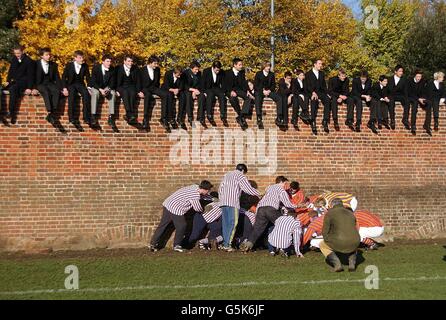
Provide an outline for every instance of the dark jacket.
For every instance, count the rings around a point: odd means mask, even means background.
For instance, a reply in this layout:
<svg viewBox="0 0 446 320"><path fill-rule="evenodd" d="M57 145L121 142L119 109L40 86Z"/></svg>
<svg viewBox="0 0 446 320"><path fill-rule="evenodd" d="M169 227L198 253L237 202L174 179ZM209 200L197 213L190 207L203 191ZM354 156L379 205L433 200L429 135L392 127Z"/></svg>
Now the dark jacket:
<svg viewBox="0 0 446 320"><path fill-rule="evenodd" d="M154 72L153 79L150 78L149 73L147 66L145 66L140 69L139 74L140 72L140 82L141 86L140 90L144 90L145 89L150 91L155 89L156 88L160 88L160 79L161 77L160 68L158 68L154 69Z"/></svg>
<svg viewBox="0 0 446 320"><path fill-rule="evenodd" d="M354 97L359 97L359 98L363 95L371 95L372 82L371 79L367 79L365 83L364 89L363 90L362 83L360 77L358 77L353 79L352 84L351 96Z"/></svg>
<svg viewBox="0 0 446 320"><path fill-rule="evenodd" d="M324 241L332 250L342 253L352 253L357 249L360 243L360 236L358 231L356 228L356 218L351 210L344 208L342 204L332 207L326 214L324 220L322 233Z"/></svg>
<svg viewBox="0 0 446 320"><path fill-rule="evenodd" d="M245 71L243 70L240 71L236 77L235 75L232 68L229 70L225 71L225 77L224 88L226 93L228 94L232 91L242 91L247 92L248 88L248 85L245 74Z"/></svg>
<svg viewBox="0 0 446 320"><path fill-rule="evenodd" d="M380 84L381 83L377 82L372 86L371 92L372 98L376 100L380 101L381 98L389 97L388 92L388 88L387 86L381 89Z"/></svg>
<svg viewBox="0 0 446 320"><path fill-rule="evenodd" d="M98 64L93 67L90 80L88 86L92 88L101 89L109 88L113 90L116 89L116 78L115 69L112 67L109 68L109 71L107 77L103 74L102 69L102 64Z"/></svg>
<svg viewBox="0 0 446 320"><path fill-rule="evenodd" d="M23 82L27 84L27 89L32 89L34 85L35 75L35 62L24 53L22 56L21 62L14 56L11 60L9 69L7 77L7 82L11 84L15 82Z"/></svg>
<svg viewBox="0 0 446 320"><path fill-rule="evenodd" d="M302 82L303 86L301 86L297 78L293 79L293 94L296 96L303 94L303 95L308 96L309 93L308 92L307 87L306 80L305 78Z"/></svg>
<svg viewBox="0 0 446 320"><path fill-rule="evenodd" d="M279 80L278 87L278 93L285 96L289 96L289 95L293 94L293 85L294 78L291 82L291 84L289 88L286 83L284 78L282 78Z"/></svg>
<svg viewBox="0 0 446 320"><path fill-rule="evenodd" d="M200 91L201 92L202 90L202 86L201 88L202 82L202 75L200 71L196 74L193 74L192 70L191 69L187 69L182 75L183 80L184 88L186 92L189 92L189 89L196 89Z"/></svg>
<svg viewBox="0 0 446 320"><path fill-rule="evenodd" d="M338 99L340 95L342 95L349 96L350 92L349 91L349 79L347 78L343 81L340 80L338 76L337 76L330 78L328 88L328 93L331 97L332 98Z"/></svg>
<svg viewBox="0 0 446 320"><path fill-rule="evenodd" d="M445 87L443 82L439 84L439 89L437 89L435 85L434 80L430 80L425 87L424 96L427 100L432 101L439 100L446 97Z"/></svg>
<svg viewBox="0 0 446 320"><path fill-rule="evenodd" d="M66 65L62 76L62 83L64 88L66 88L74 83L76 79L76 73L75 69L74 62L70 62L70 63ZM84 83L84 85L90 81L90 74L88 66L85 62L81 66L80 72L79 74Z"/></svg>
<svg viewBox="0 0 446 320"><path fill-rule="evenodd" d="M319 71L319 78L316 78L316 76L313 71L314 70L309 70L306 74L305 78L307 87L306 89L308 94L311 96L314 91L318 95L328 94L327 93L327 85L325 79L325 75L323 71Z"/></svg>
<svg viewBox="0 0 446 320"><path fill-rule="evenodd" d="M134 65L133 65L130 70L130 75L131 81L133 86L135 86L137 90L141 87L140 82L139 68ZM124 65L121 65L116 68L116 88L119 88L123 86L126 75L125 72Z"/></svg>
<svg viewBox="0 0 446 320"><path fill-rule="evenodd" d="M184 90L184 85L183 83L184 79L182 75L174 84L174 71L172 70L165 72L162 88L162 89L167 91L170 89L177 89Z"/></svg>
<svg viewBox="0 0 446 320"><path fill-rule="evenodd" d="M212 68L210 67L205 69L204 68L202 75L202 82L201 86L204 91L217 88L219 89L223 89L224 79L224 73L221 69L217 75L216 78L216 82L214 82L212 72Z"/></svg>
<svg viewBox="0 0 446 320"><path fill-rule="evenodd" d="M402 96L407 97L408 95L408 83L407 78L403 77L402 77L398 83L398 85L395 85L395 81L394 76L392 76L388 78L388 82L387 89L388 87L389 98L391 98L395 96Z"/></svg>
<svg viewBox="0 0 446 320"><path fill-rule="evenodd" d="M56 85L61 89L62 89L62 82L59 73L58 69L58 65L54 62L50 60L48 67L48 78L49 82ZM41 61L36 61L35 75L35 79L34 86L36 87L44 83L45 75Z"/></svg>
<svg viewBox="0 0 446 320"><path fill-rule="evenodd" d="M422 79L417 83L415 82L413 78L408 80L408 97L414 100L417 100L423 97L425 90L426 83L424 79Z"/></svg>
<svg viewBox="0 0 446 320"><path fill-rule="evenodd" d="M264 75L263 71L260 71L256 73L254 83L254 90L259 93L263 93L263 90L269 90L273 92L275 92L276 88L276 84L275 75L273 72L269 72L267 76Z"/></svg>

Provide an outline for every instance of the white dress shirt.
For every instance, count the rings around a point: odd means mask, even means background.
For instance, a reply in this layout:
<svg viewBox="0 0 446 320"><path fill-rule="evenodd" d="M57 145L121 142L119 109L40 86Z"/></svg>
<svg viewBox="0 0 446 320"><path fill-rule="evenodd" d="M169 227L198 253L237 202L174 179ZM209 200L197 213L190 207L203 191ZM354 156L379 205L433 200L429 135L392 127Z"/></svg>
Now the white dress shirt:
<svg viewBox="0 0 446 320"><path fill-rule="evenodd" d="M79 74L81 69L81 65L76 62L74 62L75 70L76 74Z"/></svg>
<svg viewBox="0 0 446 320"><path fill-rule="evenodd" d="M43 70L45 74L48 74L49 70L49 63L46 61L42 59L41 58L41 63Z"/></svg>
<svg viewBox="0 0 446 320"><path fill-rule="evenodd" d="M124 69L127 77L131 76L130 75L130 68L125 65L124 64Z"/></svg>
<svg viewBox="0 0 446 320"><path fill-rule="evenodd" d="M267 77L269 73L265 71L263 71L264 76Z"/></svg>
<svg viewBox="0 0 446 320"><path fill-rule="evenodd" d="M400 78L395 75L394 76L395 85L399 85L398 84L400 80Z"/></svg>
<svg viewBox="0 0 446 320"><path fill-rule="evenodd" d="M151 80L154 80L154 69L149 66L147 66L148 73Z"/></svg>
<svg viewBox="0 0 446 320"><path fill-rule="evenodd" d="M217 74L215 73L213 68L212 67L212 72L213 82L216 83L217 79Z"/></svg>
<svg viewBox="0 0 446 320"><path fill-rule="evenodd" d="M315 75L318 80L319 78L319 71L314 68L312 69L314 70L312 70Z"/></svg>
<svg viewBox="0 0 446 320"><path fill-rule="evenodd" d="M239 71L234 68L233 67L233 72L235 76L238 76L239 72Z"/></svg>

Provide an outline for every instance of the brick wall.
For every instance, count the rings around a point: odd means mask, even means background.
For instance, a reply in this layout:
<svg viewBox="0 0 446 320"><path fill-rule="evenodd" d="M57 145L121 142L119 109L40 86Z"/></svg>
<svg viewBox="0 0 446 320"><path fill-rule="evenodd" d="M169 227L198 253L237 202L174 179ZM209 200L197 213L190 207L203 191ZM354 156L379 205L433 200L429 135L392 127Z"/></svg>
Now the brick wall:
<svg viewBox="0 0 446 320"><path fill-rule="evenodd" d="M155 106L151 123L151 132L141 132L123 122L124 107L120 106L119 133L113 133L107 124L107 109L104 105L100 123L103 131L94 131L84 125L85 132L78 132L68 124L66 111L61 120L67 132L61 133L44 120L46 114L42 98L26 96L21 104L18 124L8 127L0 124L0 246L3 250L62 249L82 249L98 247L140 246L146 243L159 219L163 199L179 187L207 178L217 186L225 171L233 169L235 162L244 161L249 165L249 178L257 181L262 191L279 173L298 180L308 193L331 190L352 192L359 197L359 208L366 208L381 215L387 226L387 237L424 238L434 237L445 230L446 184L446 113L443 105L441 109L440 131L430 138L423 131L419 120L419 132L415 138L405 131L400 122L402 110L397 106L397 130L393 132L385 130L377 137L364 127L362 133L354 133L344 126L346 108L341 108L341 131L313 136L309 127L302 125L299 133L292 128L286 132L279 131L274 127L275 107L266 101L265 132L258 131L253 120L248 121L251 129L244 134L235 125L235 115L229 106L230 129L225 131L216 112L218 128L204 131L199 125L191 132L177 131L168 136L159 124L159 105ZM234 139L241 148L230 151L230 139ZM424 119L424 111L420 111L418 119ZM221 149L221 153L211 153L211 149ZM366 109L363 123L369 121ZM278 158L269 155L276 149ZM141 102L139 109L141 116L143 107Z"/></svg>

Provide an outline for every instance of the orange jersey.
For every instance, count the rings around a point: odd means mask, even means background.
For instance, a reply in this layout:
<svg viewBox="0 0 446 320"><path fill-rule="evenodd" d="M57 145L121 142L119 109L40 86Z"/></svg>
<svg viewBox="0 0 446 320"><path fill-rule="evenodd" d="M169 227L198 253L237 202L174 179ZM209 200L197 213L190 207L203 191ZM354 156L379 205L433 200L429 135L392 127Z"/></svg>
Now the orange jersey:
<svg viewBox="0 0 446 320"><path fill-rule="evenodd" d="M310 223L304 235L302 243L302 246L306 245L312 238L314 233L320 235L322 234L323 224L325 216L326 215L324 215L317 218Z"/></svg>
<svg viewBox="0 0 446 320"><path fill-rule="evenodd" d="M357 210L354 214L356 218L358 228L361 227L382 227L383 223L382 222L378 216L366 210Z"/></svg>
<svg viewBox="0 0 446 320"><path fill-rule="evenodd" d="M310 209L305 208L303 209L307 211L303 213L297 215L296 219L298 219L300 223L302 228L304 228L308 226L311 222L311 218L309 215L309 213ZM297 209L296 210L297 212Z"/></svg>
<svg viewBox="0 0 446 320"><path fill-rule="evenodd" d="M296 205L297 205L301 204L305 202L305 194L303 190L301 189L293 195L291 197L291 202Z"/></svg>

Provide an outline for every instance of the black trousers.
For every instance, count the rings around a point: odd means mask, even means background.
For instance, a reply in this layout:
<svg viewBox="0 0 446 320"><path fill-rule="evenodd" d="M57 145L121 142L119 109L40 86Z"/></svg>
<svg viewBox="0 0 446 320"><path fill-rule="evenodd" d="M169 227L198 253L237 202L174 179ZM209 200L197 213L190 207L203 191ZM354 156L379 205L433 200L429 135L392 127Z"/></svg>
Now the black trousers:
<svg viewBox="0 0 446 320"><path fill-rule="evenodd" d="M48 113L56 113L59 105L60 97L60 90L58 86L56 84L52 83L42 83L44 84L37 85L36 88L39 92L43 99Z"/></svg>
<svg viewBox="0 0 446 320"><path fill-rule="evenodd" d="M353 96L355 97L352 97L353 102L354 103L350 105L350 108L348 104L347 107L347 121L354 123L354 110L356 107L356 124L358 125L362 124L363 104L363 100L372 112L371 108L371 102L367 102L366 99L357 96ZM375 123L376 121L376 116L375 118Z"/></svg>
<svg viewBox="0 0 446 320"><path fill-rule="evenodd" d="M426 101L426 117L425 124L429 126L430 127L431 126L432 118L432 112L434 119L434 123L438 125L439 119L439 115L440 99L435 99L431 100Z"/></svg>
<svg viewBox="0 0 446 320"><path fill-rule="evenodd" d="M412 128L416 128L417 117L418 109L422 106L418 99L414 98L409 98L409 104L411 112L411 126ZM432 106L427 100L424 106L423 104L426 113L425 118L424 126L426 127L430 127L431 123L432 113Z"/></svg>
<svg viewBox="0 0 446 320"><path fill-rule="evenodd" d="M160 223L154 233L150 242L152 246L157 246L167 227L172 223L174 224L175 230L174 246L181 245L184 239L187 226L187 222L186 221L185 216L181 216L173 214L163 207L163 212Z"/></svg>
<svg viewBox="0 0 446 320"><path fill-rule="evenodd" d="M265 95L261 92L256 92L255 95L255 105L256 115L258 120L262 120L263 118L263 105L265 97ZM283 117L284 113L288 114L288 106L286 109L286 113L284 109L283 111L282 99L280 95L274 92L271 92L269 96L276 104L277 117ZM249 107L246 111L245 107L242 111L242 115L246 115L251 113L251 105L249 105Z"/></svg>
<svg viewBox="0 0 446 320"><path fill-rule="evenodd" d="M338 102L336 97L332 97L331 99L330 108L324 108L324 114L323 121L327 123L330 123L330 112L331 114L334 122L338 122L338 112L339 106L341 106L345 103L347 106L347 111L350 107L351 110L353 107L353 99L349 97L347 97L347 99L340 103Z"/></svg>
<svg viewBox="0 0 446 320"><path fill-rule="evenodd" d="M183 95L183 99L185 100L182 104L180 100L180 105L178 115L178 120L179 122L183 122L185 121L186 113L189 121L194 121L194 116L193 114L194 110L194 106L195 100L193 99L192 92L184 92ZM198 113L197 119L200 120L204 120L205 116L205 105L204 107L205 102L204 97L201 93L197 98L198 106L197 114Z"/></svg>
<svg viewBox="0 0 446 320"><path fill-rule="evenodd" d="M77 113L77 108L76 99L79 93L81 95L83 108L83 121L90 121L91 103L91 98L89 93L85 85L76 83L69 86L68 87L69 94L68 99L68 115L70 121L78 120Z"/></svg>
<svg viewBox="0 0 446 320"><path fill-rule="evenodd" d="M8 89L9 91L10 96L9 103L9 112L12 116L16 116L17 112L17 106L22 94L27 89L27 83L23 81L18 81L9 85Z"/></svg>
<svg viewBox="0 0 446 320"><path fill-rule="evenodd" d="M389 106L390 104L384 101L381 101L373 99L372 101L376 108L378 117L378 124L389 123Z"/></svg>
<svg viewBox="0 0 446 320"><path fill-rule="evenodd" d="M151 103L156 99L153 97L153 93L154 94L160 97L161 101L161 120L167 120L167 92L159 88L154 88L150 89L143 89L142 91L144 94L144 119L148 121L149 111Z"/></svg>
<svg viewBox="0 0 446 320"><path fill-rule="evenodd" d="M276 219L282 215L280 211L272 207L261 207L257 209L256 219L252 231L248 239L251 243L255 244L267 227L269 223L275 223Z"/></svg>
<svg viewBox="0 0 446 320"><path fill-rule="evenodd" d="M372 99L372 101L368 103L370 114L369 120L369 124L373 125L378 122L378 112L380 105L380 101L379 101Z"/></svg>
<svg viewBox="0 0 446 320"><path fill-rule="evenodd" d="M132 118L136 119L138 116L137 94L137 91L135 86L127 86L123 87L116 88L119 93L123 102L126 111L126 115L128 118Z"/></svg>
<svg viewBox="0 0 446 320"><path fill-rule="evenodd" d="M329 97L325 94L321 93L318 93L318 100L310 100L311 112L311 118L314 123L316 121L319 107L319 104L322 103L324 108L324 115L328 112L329 115L331 107L330 105L330 101Z"/></svg>
<svg viewBox="0 0 446 320"><path fill-rule="evenodd" d="M408 98L404 96L396 95L397 96L390 97L389 107L389 111L390 117L391 122L395 122L395 106L396 102L400 102L402 104L403 108L403 116L402 121L407 122L409 121L410 106L409 103Z"/></svg>
<svg viewBox="0 0 446 320"><path fill-rule="evenodd" d="M179 104L178 111L178 115L181 113L185 112L185 101L184 92L179 91L178 96L175 96L172 92L168 91L167 94L167 107L168 121L170 122L175 121L175 120L177 116L176 103L178 99ZM179 115L177 121L180 122L180 120Z"/></svg>
<svg viewBox="0 0 446 320"><path fill-rule="evenodd" d="M206 111L208 119L213 119L214 117L215 98L217 98L219 103L220 117L223 120L227 118L227 100L223 90L219 88L213 88L205 91L206 97L205 102L206 100Z"/></svg>
<svg viewBox="0 0 446 320"><path fill-rule="evenodd" d="M232 97L229 92L227 94L230 103L237 115L240 116L242 112L242 110L240 107L239 97L240 99L241 97L244 101L243 106L243 110L249 111L246 114L248 114L251 107L252 99L248 97L247 93L243 91L239 90L236 91L237 97Z"/></svg>
<svg viewBox="0 0 446 320"><path fill-rule="evenodd" d="M294 95L292 99L293 110L292 111L292 121L296 121L298 120L299 110L300 109L302 115L308 117L309 115L309 98L307 95L303 95L303 99L300 95ZM287 98L284 102L288 103Z"/></svg>

